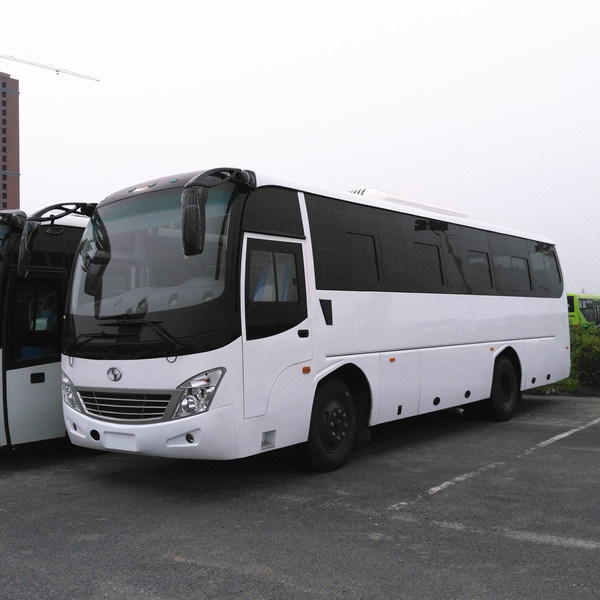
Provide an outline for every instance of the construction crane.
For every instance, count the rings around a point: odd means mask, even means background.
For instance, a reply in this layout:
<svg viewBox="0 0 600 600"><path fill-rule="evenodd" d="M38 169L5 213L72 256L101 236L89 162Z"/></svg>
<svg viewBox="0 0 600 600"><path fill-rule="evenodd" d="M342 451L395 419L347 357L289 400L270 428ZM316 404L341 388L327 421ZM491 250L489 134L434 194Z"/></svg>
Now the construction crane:
<svg viewBox="0 0 600 600"><path fill-rule="evenodd" d="M100 80L93 76L76 72L51 65L45 64L40 62L22 58L7 54L0 54L0 59L12 60L13 61L54 71L57 74L64 73L64 74L82 78L98 82Z"/></svg>

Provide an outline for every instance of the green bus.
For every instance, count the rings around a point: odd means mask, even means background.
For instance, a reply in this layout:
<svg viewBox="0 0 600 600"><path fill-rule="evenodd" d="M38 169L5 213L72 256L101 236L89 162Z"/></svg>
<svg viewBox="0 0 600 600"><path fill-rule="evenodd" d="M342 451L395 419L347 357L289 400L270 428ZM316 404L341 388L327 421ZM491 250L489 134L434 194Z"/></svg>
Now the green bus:
<svg viewBox="0 0 600 600"><path fill-rule="evenodd" d="M576 328L580 327L585 328L596 326L600 326L600 295L588 294L575 294L569 293L567 295L569 319L570 326Z"/></svg>

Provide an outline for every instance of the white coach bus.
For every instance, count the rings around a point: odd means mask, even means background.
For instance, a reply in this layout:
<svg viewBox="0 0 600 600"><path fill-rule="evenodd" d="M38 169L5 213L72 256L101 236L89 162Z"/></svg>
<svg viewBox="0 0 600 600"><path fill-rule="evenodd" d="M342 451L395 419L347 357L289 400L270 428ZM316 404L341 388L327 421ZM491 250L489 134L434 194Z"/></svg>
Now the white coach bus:
<svg viewBox="0 0 600 600"><path fill-rule="evenodd" d="M367 437L371 425L476 402L495 420L511 418L522 390L564 379L569 373L569 330L562 276L554 245L547 239L471 222L466 217L408 203L382 194L331 192L234 169L216 169L155 180L112 194L97 206L78 251L64 325L62 386L66 427L72 443L93 448L181 458L233 459L301 443L314 467L326 472L344 464L356 439Z"/></svg>
<svg viewBox="0 0 600 600"><path fill-rule="evenodd" d="M1 371L0 394L0 447L8 447L66 436L60 389L60 358L62 321L70 269L78 246L93 206L74 203L49 206L29 216L21 210L0 210L0 295L1 301L0 322L0 365Z"/></svg>

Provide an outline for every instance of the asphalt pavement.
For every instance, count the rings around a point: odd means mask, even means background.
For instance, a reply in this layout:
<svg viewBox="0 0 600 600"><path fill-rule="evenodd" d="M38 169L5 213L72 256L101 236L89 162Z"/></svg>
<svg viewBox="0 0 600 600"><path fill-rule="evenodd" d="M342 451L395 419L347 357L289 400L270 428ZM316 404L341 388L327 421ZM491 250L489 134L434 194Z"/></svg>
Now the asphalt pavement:
<svg viewBox="0 0 600 600"><path fill-rule="evenodd" d="M306 469L293 448L233 462L179 461L113 453L96 453L54 443L22 449L0 458L0 600L59 599L84 600L281 599L318 600L353 599L545 599L600 599L600 397L526 397L512 421L494 424L452 410L404 420L374 428L371 443L359 445L344 468L333 473L315 474Z"/></svg>

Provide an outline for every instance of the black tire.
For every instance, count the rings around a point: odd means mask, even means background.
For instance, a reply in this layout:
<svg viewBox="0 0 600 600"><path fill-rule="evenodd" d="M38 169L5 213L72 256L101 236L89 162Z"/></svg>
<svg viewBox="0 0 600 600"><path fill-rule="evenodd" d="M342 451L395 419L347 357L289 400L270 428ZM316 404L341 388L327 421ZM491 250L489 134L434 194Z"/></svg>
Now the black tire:
<svg viewBox="0 0 600 600"><path fill-rule="evenodd" d="M519 385L516 371L511 361L505 357L500 357L495 364L490 398L483 403L484 413L490 419L496 421L504 421L510 419L513 415L517 407L520 398Z"/></svg>
<svg viewBox="0 0 600 600"><path fill-rule="evenodd" d="M305 446L305 455L311 467L320 472L326 472L338 469L345 463L351 451L355 441L357 428L356 419L356 411L353 398L348 386L336 378L330 378L321 383L318 387L315 396L311 418L309 436Z"/></svg>

